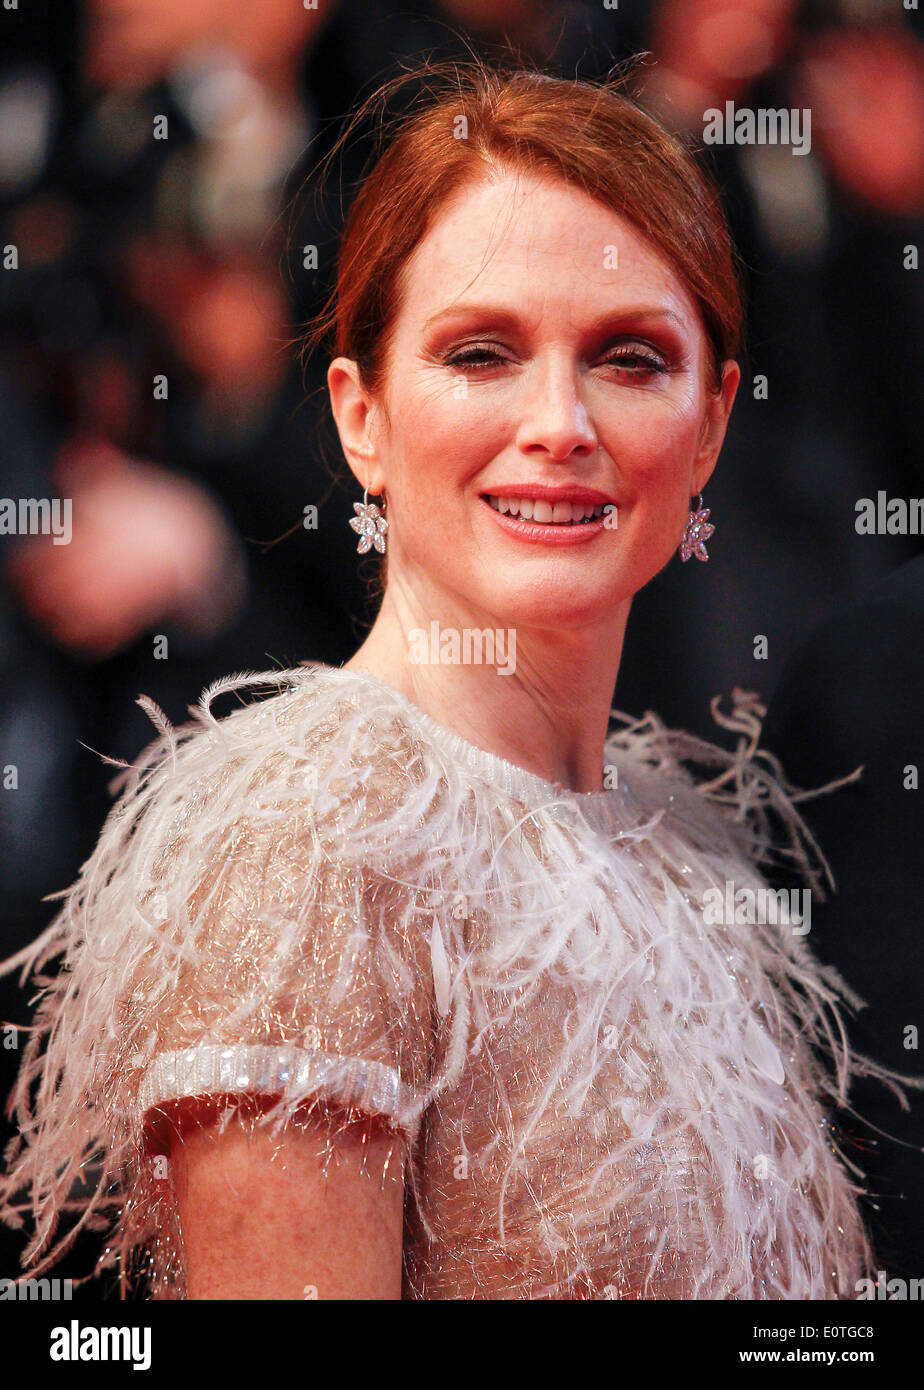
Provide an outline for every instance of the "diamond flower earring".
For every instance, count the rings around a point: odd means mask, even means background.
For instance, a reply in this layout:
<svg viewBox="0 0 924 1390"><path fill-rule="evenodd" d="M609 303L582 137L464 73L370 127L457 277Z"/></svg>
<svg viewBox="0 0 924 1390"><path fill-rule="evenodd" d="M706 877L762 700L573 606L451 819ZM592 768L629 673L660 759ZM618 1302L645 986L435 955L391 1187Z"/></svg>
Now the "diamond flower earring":
<svg viewBox="0 0 924 1390"><path fill-rule="evenodd" d="M681 559L684 563L694 554L699 561L708 561L709 557L704 544L713 535L715 527L707 522L711 511L702 507L703 498L700 493L698 509L690 512L679 549Z"/></svg>
<svg viewBox="0 0 924 1390"><path fill-rule="evenodd" d="M363 555L373 547L381 554L385 554L388 522L374 503L368 503L368 487L364 491L363 503L353 503L357 516L349 520L349 524L360 536L356 552Z"/></svg>

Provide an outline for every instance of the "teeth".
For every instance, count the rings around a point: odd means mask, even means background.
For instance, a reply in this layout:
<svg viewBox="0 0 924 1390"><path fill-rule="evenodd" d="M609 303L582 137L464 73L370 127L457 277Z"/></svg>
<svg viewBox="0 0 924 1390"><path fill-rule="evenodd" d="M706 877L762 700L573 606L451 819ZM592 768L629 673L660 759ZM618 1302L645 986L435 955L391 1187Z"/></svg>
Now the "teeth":
<svg viewBox="0 0 924 1390"><path fill-rule="evenodd" d="M557 502L553 504L545 500L539 500L511 498L500 498L489 495L487 500L494 509L504 514L545 524L580 524L586 519L595 519L603 515L604 504L586 504L575 502Z"/></svg>

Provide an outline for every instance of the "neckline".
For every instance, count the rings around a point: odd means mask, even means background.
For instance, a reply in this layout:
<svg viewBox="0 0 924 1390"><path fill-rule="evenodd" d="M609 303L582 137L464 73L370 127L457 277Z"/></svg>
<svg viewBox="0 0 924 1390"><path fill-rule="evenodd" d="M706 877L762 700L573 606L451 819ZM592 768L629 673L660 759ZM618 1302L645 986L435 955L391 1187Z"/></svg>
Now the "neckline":
<svg viewBox="0 0 924 1390"><path fill-rule="evenodd" d="M464 764L483 781L528 804L541 803L545 810L552 803L573 807L592 814L599 813L609 820L619 806L630 814L641 815L641 806L629 782L624 776L624 762L621 755L614 756L613 765L618 767L618 787L578 792L551 781L473 743L437 722L401 691L372 673L354 668L334 667L321 662L309 662L298 668L314 678L325 676L369 686L392 699L439 745L456 761Z"/></svg>

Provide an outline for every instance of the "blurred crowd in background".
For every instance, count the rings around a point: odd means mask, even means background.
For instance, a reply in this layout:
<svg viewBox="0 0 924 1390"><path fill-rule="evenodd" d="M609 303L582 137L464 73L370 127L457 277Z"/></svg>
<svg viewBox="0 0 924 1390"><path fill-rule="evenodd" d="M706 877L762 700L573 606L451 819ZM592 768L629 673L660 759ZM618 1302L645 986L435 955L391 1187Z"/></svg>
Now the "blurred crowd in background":
<svg viewBox="0 0 924 1390"><path fill-rule="evenodd" d="M0 536L0 765L18 769L17 786L0 793L0 957L15 950L47 924L54 909L42 896L66 888L93 847L108 806L111 770L97 755L133 759L153 733L135 698L146 693L177 723L208 683L232 672L347 660L375 612L367 593L375 559L358 559L347 523L359 494L340 457L324 391L327 362L319 354L303 368L292 340L331 290L339 226L371 145L360 129L322 190L310 174L339 136L343 116L384 79L423 57L496 56L508 42L552 74L596 78L643 52L628 85L668 125L701 141L707 107L811 108L812 153L798 158L787 145L714 145L702 153L722 188L749 284L748 356L726 447L704 499L716 528L708 566L671 564L635 601L614 705L716 738L709 699L737 685L769 696L795 646L828 614L924 550L922 535L857 535L854 509L859 498L924 496L919 444L924 436L922 273L909 267L906 248L924 243L924 69L918 12L895 0L618 0L363 0L196 0L59 0L0 13L0 496L73 499L73 537ZM0 1019L22 1014L12 981L2 981ZM755 635L767 636L766 660L754 659ZM16 1058L6 1058L0 1084L5 1095ZM316 531L302 524L310 505L320 509Z"/></svg>

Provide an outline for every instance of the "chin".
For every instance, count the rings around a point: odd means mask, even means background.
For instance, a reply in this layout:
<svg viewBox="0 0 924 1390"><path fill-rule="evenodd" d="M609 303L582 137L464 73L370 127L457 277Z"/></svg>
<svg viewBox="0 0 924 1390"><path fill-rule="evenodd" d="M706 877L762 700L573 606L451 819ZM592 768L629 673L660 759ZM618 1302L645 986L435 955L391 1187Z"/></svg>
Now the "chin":
<svg viewBox="0 0 924 1390"><path fill-rule="evenodd" d="M505 589L500 583L491 595L487 606L498 615L497 622L502 626L516 629L545 628L568 630L603 622L612 617L616 607L627 597L618 586L609 586L604 589L595 584L593 592L580 592L572 581L544 585L538 592L534 589L521 593Z"/></svg>

